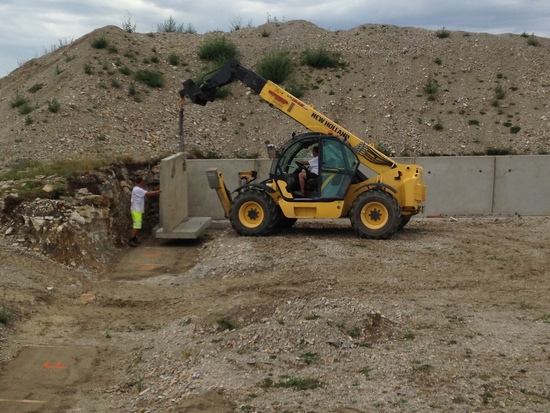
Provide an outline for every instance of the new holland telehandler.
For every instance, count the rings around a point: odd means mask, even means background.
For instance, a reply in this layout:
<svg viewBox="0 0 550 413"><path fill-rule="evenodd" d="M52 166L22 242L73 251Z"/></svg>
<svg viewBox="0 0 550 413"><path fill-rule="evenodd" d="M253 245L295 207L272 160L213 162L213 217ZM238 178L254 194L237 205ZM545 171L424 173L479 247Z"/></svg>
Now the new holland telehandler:
<svg viewBox="0 0 550 413"><path fill-rule="evenodd" d="M216 190L227 217L235 231L242 235L253 236L266 235L281 227L291 227L298 219L337 218L349 218L352 226L361 238L386 239L408 223L412 216L421 212L426 195L426 188L423 181L423 167L413 164L399 164L359 138L272 82L231 59L213 75L207 78L199 85L190 79L185 81L179 94L181 99L189 98L195 104L204 105L215 100L217 89L237 80L259 94L269 105L278 109L311 131L293 137L280 148L275 150L270 173L267 179L257 182L256 172L240 173L241 186L234 191L236 195L232 197L217 169L206 171L210 187ZM317 179L307 179L305 195L299 191L298 174L304 167L302 161L310 158L314 145L319 149L319 173Z"/></svg>

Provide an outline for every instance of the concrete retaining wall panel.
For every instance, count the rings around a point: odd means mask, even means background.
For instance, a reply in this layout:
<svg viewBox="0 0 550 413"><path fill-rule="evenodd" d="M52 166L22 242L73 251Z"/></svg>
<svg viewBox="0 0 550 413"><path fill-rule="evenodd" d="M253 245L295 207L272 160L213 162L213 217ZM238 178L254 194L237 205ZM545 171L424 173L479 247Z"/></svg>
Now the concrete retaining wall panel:
<svg viewBox="0 0 550 413"><path fill-rule="evenodd" d="M424 217L432 216L473 215L491 214L494 182L494 157L418 157L415 162L424 168L424 179L427 189Z"/></svg>
<svg viewBox="0 0 550 413"><path fill-rule="evenodd" d="M550 156L497 156L495 171L495 191L493 213L498 214L543 215L550 215Z"/></svg>
<svg viewBox="0 0 550 413"><path fill-rule="evenodd" d="M185 170L185 157L183 153L178 153L166 158L161 161L161 173L160 177L162 192L160 195L160 208L159 212L160 218L160 225L166 232L170 232L180 223L188 217L188 183L187 173Z"/></svg>
<svg viewBox="0 0 550 413"><path fill-rule="evenodd" d="M418 217L465 215L515 214L526 215L550 215L550 156L458 157L419 157L412 160L408 158L395 158L399 162L410 162L419 164L424 168L427 197L424 213ZM206 176L206 170L216 166L222 173L229 191L233 191L239 186L238 171L258 170L258 181L267 179L271 165L270 159L246 160L225 159L221 160L211 160L187 160L188 187L189 199L188 207L190 216L206 216L215 219L224 219L224 214L215 191L209 188Z"/></svg>
<svg viewBox="0 0 550 413"><path fill-rule="evenodd" d="M221 172L227 188L231 192L237 188L240 184L238 177L239 172L256 170L258 174L257 182L268 178L271 165L271 160L267 159L210 159L206 160L188 160L187 162L189 195L189 216L208 216L215 220L224 219L224 212L215 190L209 188L206 175L206 171L211 168L216 168Z"/></svg>

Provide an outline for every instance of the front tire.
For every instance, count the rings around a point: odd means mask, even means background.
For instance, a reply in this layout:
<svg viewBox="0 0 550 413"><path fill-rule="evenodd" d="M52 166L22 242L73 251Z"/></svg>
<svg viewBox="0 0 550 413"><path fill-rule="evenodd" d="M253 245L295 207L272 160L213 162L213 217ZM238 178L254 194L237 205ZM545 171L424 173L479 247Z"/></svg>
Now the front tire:
<svg viewBox="0 0 550 413"><path fill-rule="evenodd" d="M359 195L353 203L350 213L350 220L353 228L361 238L376 239L387 239L396 232L401 221L401 209L397 201L393 196L386 192L378 190L369 190Z"/></svg>
<svg viewBox="0 0 550 413"><path fill-rule="evenodd" d="M247 190L238 195L232 204L230 210L230 222L233 228L238 234L246 236L260 236L269 234L274 230L277 222L277 206L271 197L262 191L256 190Z"/></svg>

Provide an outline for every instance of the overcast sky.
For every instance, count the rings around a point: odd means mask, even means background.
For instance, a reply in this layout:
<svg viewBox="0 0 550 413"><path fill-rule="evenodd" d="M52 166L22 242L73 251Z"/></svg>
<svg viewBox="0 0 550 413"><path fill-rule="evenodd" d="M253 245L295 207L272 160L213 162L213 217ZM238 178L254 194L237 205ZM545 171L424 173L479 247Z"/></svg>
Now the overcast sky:
<svg viewBox="0 0 550 413"><path fill-rule="evenodd" d="M301 19L309 21L327 30L345 30L364 24L388 24L406 27L416 27L436 30L444 27L449 30L462 30L472 32L530 34L550 38L550 0L466 0L456 1L434 0L339 0L199 0L195 1L167 0L0 0L0 14L2 21L0 28L0 77L3 77L26 61L44 54L55 46L75 40L95 29L110 25L122 26L125 21L135 24L137 32L146 33L157 31L158 26L171 17L179 24L183 24L186 29L190 25L200 34L219 29L227 32L237 25L246 26L258 26L270 20L285 21Z"/></svg>

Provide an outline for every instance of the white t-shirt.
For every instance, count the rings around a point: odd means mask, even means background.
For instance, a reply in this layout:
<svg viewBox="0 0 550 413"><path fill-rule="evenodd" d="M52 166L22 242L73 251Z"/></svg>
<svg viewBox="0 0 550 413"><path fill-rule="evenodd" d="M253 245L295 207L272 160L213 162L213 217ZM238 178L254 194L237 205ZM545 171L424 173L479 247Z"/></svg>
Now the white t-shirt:
<svg viewBox="0 0 550 413"><path fill-rule="evenodd" d="M135 186L132 191L131 200L131 211L141 212L142 213L144 212L145 204L145 198L147 191L139 186Z"/></svg>
<svg viewBox="0 0 550 413"><path fill-rule="evenodd" d="M315 174L318 175L319 171L319 161L318 157L311 158L308 162L311 167L310 170L310 172Z"/></svg>

